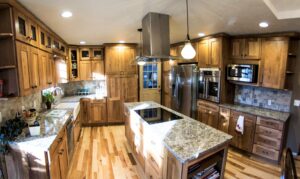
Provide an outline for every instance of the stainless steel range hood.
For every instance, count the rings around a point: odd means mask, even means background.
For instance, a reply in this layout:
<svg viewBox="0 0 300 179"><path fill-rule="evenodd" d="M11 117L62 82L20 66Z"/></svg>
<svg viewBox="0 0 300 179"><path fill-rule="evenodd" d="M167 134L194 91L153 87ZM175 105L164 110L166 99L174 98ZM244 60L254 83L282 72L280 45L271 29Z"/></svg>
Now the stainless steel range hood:
<svg viewBox="0 0 300 179"><path fill-rule="evenodd" d="M150 12L143 18L142 23L142 55L138 57L137 56L137 61L142 60L146 61L167 60L177 58L175 57L170 56L170 43L169 22L169 15L157 13Z"/></svg>

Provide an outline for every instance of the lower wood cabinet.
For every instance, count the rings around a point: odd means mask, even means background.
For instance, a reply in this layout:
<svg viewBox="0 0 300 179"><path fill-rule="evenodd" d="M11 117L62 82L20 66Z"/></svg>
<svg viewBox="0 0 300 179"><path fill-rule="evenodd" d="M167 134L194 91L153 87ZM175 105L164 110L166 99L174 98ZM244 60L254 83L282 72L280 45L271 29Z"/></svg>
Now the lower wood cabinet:
<svg viewBox="0 0 300 179"><path fill-rule="evenodd" d="M208 125L217 129L218 128L219 120L219 107L217 104L206 101L200 100L197 103L198 109L197 120Z"/></svg>
<svg viewBox="0 0 300 179"><path fill-rule="evenodd" d="M103 124L106 124L107 120L107 104L106 99L100 99L102 100L94 99L84 98L80 100L81 112L81 121L83 125Z"/></svg>
<svg viewBox="0 0 300 179"><path fill-rule="evenodd" d="M49 154L50 152L50 174L51 178L56 179L65 179L67 176L69 166L68 159L67 139L67 136L65 132L65 128L64 127L57 136L50 147Z"/></svg>
<svg viewBox="0 0 300 179"><path fill-rule="evenodd" d="M246 151L251 152L252 152L253 147L255 130L256 122L256 116L243 113L235 111L231 111L230 121L229 128L229 134L233 136L233 138L231 144L234 146ZM239 116L244 116L244 132L245 133L241 134L235 131L236 126Z"/></svg>

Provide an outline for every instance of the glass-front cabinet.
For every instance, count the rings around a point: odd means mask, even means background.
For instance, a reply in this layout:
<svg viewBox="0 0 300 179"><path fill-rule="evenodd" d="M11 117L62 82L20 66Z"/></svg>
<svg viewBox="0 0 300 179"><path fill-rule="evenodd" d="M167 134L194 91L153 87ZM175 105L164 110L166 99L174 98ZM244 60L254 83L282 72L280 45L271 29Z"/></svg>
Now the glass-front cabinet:
<svg viewBox="0 0 300 179"><path fill-rule="evenodd" d="M69 49L70 69L70 81L76 81L80 80L79 75L79 66L78 49L76 48L71 48Z"/></svg>

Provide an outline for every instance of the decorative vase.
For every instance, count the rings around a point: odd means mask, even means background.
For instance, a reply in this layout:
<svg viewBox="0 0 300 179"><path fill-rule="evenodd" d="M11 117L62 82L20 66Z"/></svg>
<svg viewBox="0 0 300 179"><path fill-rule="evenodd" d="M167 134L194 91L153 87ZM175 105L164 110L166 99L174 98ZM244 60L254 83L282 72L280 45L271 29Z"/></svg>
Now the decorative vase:
<svg viewBox="0 0 300 179"><path fill-rule="evenodd" d="M48 110L51 109L51 102L46 102L46 105Z"/></svg>

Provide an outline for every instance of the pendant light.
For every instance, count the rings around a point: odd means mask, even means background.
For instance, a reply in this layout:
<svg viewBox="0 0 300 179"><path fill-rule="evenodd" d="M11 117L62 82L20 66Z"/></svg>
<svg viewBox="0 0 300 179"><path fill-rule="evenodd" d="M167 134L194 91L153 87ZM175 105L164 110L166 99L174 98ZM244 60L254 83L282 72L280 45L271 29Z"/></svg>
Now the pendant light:
<svg viewBox="0 0 300 179"><path fill-rule="evenodd" d="M142 49L143 51L142 47L143 49L142 44L142 29L140 29L142 28L138 29L138 31L140 34L140 38L139 53L139 57L137 59L137 64L140 66L142 66L146 64L146 62L144 58L142 56Z"/></svg>
<svg viewBox="0 0 300 179"><path fill-rule="evenodd" d="M186 7L187 17L186 15L187 19L187 35L186 39L185 44L181 52L182 57L185 59L189 60L194 58L196 54L196 52L192 45L190 41L189 30L189 18L188 14L189 16L188 5L188 0L186 0Z"/></svg>

